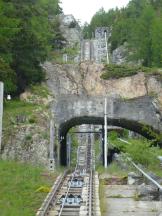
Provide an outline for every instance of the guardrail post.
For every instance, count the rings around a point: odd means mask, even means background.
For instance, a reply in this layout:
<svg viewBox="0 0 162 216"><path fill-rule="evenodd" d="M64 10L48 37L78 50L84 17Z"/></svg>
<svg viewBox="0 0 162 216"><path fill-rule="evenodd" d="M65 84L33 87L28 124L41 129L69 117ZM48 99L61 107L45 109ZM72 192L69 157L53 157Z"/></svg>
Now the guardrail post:
<svg viewBox="0 0 162 216"><path fill-rule="evenodd" d="M68 167L70 167L71 161L71 138L70 134L67 134L67 163Z"/></svg>
<svg viewBox="0 0 162 216"><path fill-rule="evenodd" d="M54 127L53 117L50 121L50 139L49 154L50 154L49 161L49 169L50 171L54 171L55 166L54 153L54 142L55 138Z"/></svg>
<svg viewBox="0 0 162 216"><path fill-rule="evenodd" d="M159 189L159 201L162 201L162 189Z"/></svg>
<svg viewBox="0 0 162 216"><path fill-rule="evenodd" d="M3 112L3 96L4 86L2 82L0 82L0 151L1 153L1 148L2 134L2 126Z"/></svg>

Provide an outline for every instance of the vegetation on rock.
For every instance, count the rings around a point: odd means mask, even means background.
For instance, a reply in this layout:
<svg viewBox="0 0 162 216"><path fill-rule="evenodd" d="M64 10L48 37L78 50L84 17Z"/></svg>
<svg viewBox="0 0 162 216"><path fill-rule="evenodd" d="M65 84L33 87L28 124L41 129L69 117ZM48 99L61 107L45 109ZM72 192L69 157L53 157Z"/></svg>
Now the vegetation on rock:
<svg viewBox="0 0 162 216"><path fill-rule="evenodd" d="M153 69L145 67L140 66L124 65L118 65L108 64L110 65L105 65L104 70L105 71L101 76L102 80L103 79L118 78L130 76L137 74L139 72L152 72L153 70Z"/></svg>
<svg viewBox="0 0 162 216"><path fill-rule="evenodd" d="M131 0L127 6L127 7L119 9L112 9L107 12L102 8L94 15L89 25L85 24L83 32L85 38L90 38L93 32L95 31L96 27L100 27L102 26L111 28L111 36L109 41L111 44L111 50L115 49L126 42L128 43L130 52L129 55L130 60L142 60L142 65L149 67L157 66L155 67L162 67L162 43L159 42L162 41L162 4L161 0Z"/></svg>
<svg viewBox="0 0 162 216"><path fill-rule="evenodd" d="M159 146L155 146L151 145L154 144L150 141L144 138L136 138L138 139L130 138L125 138L125 140L129 143L121 142L123 141L119 140L117 134L114 132L109 133L110 143L117 147L120 151L126 153L127 155L127 156L131 157L134 162L142 165L149 170L151 170L157 174L161 176L162 176L162 173L160 169L160 162L157 157L160 155L162 155L162 151Z"/></svg>

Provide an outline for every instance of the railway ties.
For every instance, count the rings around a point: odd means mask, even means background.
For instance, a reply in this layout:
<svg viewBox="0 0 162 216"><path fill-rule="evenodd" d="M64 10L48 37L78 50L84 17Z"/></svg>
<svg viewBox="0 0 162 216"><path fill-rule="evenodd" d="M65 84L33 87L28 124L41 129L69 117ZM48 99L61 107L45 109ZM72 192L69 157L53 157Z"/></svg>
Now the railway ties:
<svg viewBox="0 0 162 216"><path fill-rule="evenodd" d="M67 175L67 176L62 186L58 192L56 197L55 200L57 200L55 204L50 210L48 213L49 216L83 216L88 215L89 207L89 194L90 190L89 187L89 174L86 173L84 176L78 175L77 175L73 177L71 175ZM68 193L68 196L66 196L67 188L70 186ZM62 207L63 205L63 209Z"/></svg>
<svg viewBox="0 0 162 216"><path fill-rule="evenodd" d="M96 204L96 195L94 194L95 184L94 178L93 165L93 159L91 139L87 139L89 140L81 142L78 148L77 163L75 169L72 173L65 172L64 177L58 177L59 180L57 180L52 190L47 197L36 215L38 216L91 216L95 215L100 216L100 214L94 214L93 212L95 208Z"/></svg>
<svg viewBox="0 0 162 216"><path fill-rule="evenodd" d="M92 216L94 214L91 214L92 208L92 204L91 200L90 202L92 195L89 194L92 193L93 188L91 180L91 175L90 171L91 167L91 158L90 158L92 154L88 154L86 153L91 151L91 145L86 143L81 143L78 149L78 153L77 164L74 172L70 174L66 175L65 179L63 181L62 185L56 195L55 200L56 200L52 207L48 212L48 216L84 216L91 215ZM87 164L90 163L88 166L88 171L87 168ZM90 210L90 214L89 213Z"/></svg>
<svg viewBox="0 0 162 216"><path fill-rule="evenodd" d="M67 177L68 181L66 181L65 181L63 186L58 194L57 198L57 202L55 206L53 207L49 213L49 216L60 216L58 215L65 216L79 216L80 210L80 203L82 200L81 196L82 194L82 188L80 187L71 187L68 193L68 196L64 195L66 194L68 182L70 180L69 176ZM60 212L62 205L63 203L64 205L64 206L61 212L60 214ZM66 197L66 201L65 199Z"/></svg>

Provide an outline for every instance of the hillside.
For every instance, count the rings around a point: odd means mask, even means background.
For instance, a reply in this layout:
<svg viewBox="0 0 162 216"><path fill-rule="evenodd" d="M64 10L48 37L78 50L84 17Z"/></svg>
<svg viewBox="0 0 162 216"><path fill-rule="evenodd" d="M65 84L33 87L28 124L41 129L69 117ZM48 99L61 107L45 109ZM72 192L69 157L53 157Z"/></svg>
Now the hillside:
<svg viewBox="0 0 162 216"><path fill-rule="evenodd" d="M83 32L85 38L91 38L92 33L94 33L96 28L102 26L111 28L111 36L108 42L110 46L110 51L113 56L117 52L122 55L123 52L127 52L126 56L128 61L139 61L143 66L147 66L151 67L155 66L158 67L162 67L162 43L159 42L162 41L162 4L161 0L131 0L126 8L118 9L118 8L107 11L101 8L93 17L89 25L85 24Z"/></svg>
<svg viewBox="0 0 162 216"><path fill-rule="evenodd" d="M130 157L133 161L142 165L146 171L154 171L157 175L162 176L158 157L162 152L160 148L162 133L162 69L162 45L158 42L162 40L162 5L160 0L131 0L126 8L111 10L106 12L102 9L97 12L92 19L90 24L84 26L83 32L73 15L64 15L59 5L59 0L1 0L0 5L0 63L0 81L4 82L4 99L0 103L4 105L1 149L0 160L0 177L1 181L0 202L1 214L5 216L29 216L35 214L56 178L60 165L68 165L71 170L75 167L79 175L68 173L69 179L65 179L65 185L61 183L63 187L63 193L67 187L69 191L74 177L75 184L78 176L87 179L82 185L80 189L88 186L92 179L86 176L84 171L95 169L107 175L127 175L126 180L129 170L122 161L121 155ZM87 187L84 193L74 198L78 201L80 196L81 205L86 204L90 191ZM109 162L114 158L116 151L119 155L119 161L111 164L108 169L102 169L106 157ZM110 64L106 64L107 44L104 35L108 28L108 46L110 57ZM98 33L98 38L89 39L97 26L102 36ZM97 175L97 188L94 197L98 196L98 187L102 187L107 177L99 184ZM104 115L107 119L108 127L103 131ZM108 131L108 142L103 145L105 139L106 131ZM101 48L104 55L102 60L98 54ZM62 199L64 203L63 195L57 202L59 209ZM105 97L107 100L107 111L104 105ZM103 146L108 148L107 155L103 156L106 151ZM99 200L95 204L98 212ZM105 195L101 195L101 205ZM59 191L57 189L57 196L62 195ZM117 60L111 64L113 57ZM124 145L120 138L125 139ZM118 133L110 132L115 129ZM11 95L10 101L6 98ZM81 38L83 33L85 39ZM136 193L132 198L136 198Z"/></svg>

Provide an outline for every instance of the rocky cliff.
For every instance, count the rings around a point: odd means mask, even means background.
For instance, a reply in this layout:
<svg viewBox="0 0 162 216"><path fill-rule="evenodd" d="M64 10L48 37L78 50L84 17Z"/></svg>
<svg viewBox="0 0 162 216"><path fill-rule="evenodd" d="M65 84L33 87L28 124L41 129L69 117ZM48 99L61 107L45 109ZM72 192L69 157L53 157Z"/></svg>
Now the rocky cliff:
<svg viewBox="0 0 162 216"><path fill-rule="evenodd" d="M25 162L29 162L36 165L40 165L47 166L48 164L49 149L50 131L50 120L51 116L49 106L50 108L50 103L53 99L48 92L48 91L44 85L39 86L34 86L33 89L29 89L20 96L21 101L10 101L6 102L4 109L3 128L2 149L2 153L1 155L2 159L10 159L17 160Z"/></svg>
<svg viewBox="0 0 162 216"><path fill-rule="evenodd" d="M104 80L100 78L100 77L103 72L104 68L104 64L98 64L90 62L85 62L78 65L74 64L68 65L56 65L49 62L44 63L44 69L46 70L47 78L47 83L49 87L55 96L62 94L88 95L92 96L105 95L116 95L124 99L130 99L139 97L149 95L155 96L160 105L162 104L162 84L158 76L153 75L149 75L141 72L133 76L118 79Z"/></svg>

